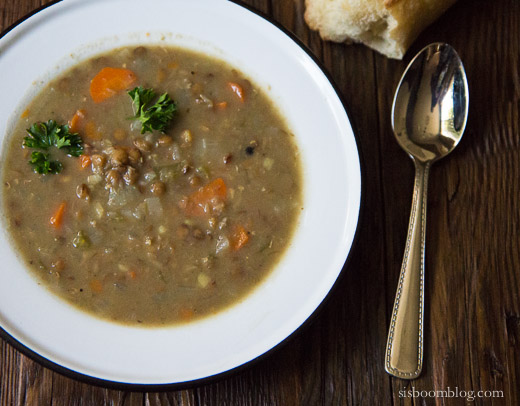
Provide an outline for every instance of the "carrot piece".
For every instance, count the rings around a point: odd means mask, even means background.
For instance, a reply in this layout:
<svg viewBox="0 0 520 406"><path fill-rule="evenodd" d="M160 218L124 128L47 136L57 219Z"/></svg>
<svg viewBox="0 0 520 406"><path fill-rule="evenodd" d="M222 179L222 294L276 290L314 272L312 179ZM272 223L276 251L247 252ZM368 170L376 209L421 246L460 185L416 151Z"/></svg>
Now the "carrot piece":
<svg viewBox="0 0 520 406"><path fill-rule="evenodd" d="M96 293L99 293L103 291L103 285L99 279L93 279L89 282L89 286L92 291Z"/></svg>
<svg viewBox="0 0 520 406"><path fill-rule="evenodd" d="M121 128L117 128L113 133L113 137L118 141L120 141L124 140L127 136L126 131Z"/></svg>
<svg viewBox="0 0 520 406"><path fill-rule="evenodd" d="M63 220L64 212L65 212L66 204L65 202L62 202L59 206L58 208L51 217L50 220L50 224L56 228L60 228L62 224Z"/></svg>
<svg viewBox="0 0 520 406"><path fill-rule="evenodd" d="M99 103L130 87L130 86L136 82L137 78L134 72L128 69L105 67L91 80L90 87L90 95L95 103Z"/></svg>
<svg viewBox="0 0 520 406"><path fill-rule="evenodd" d="M132 280L136 279L137 274L136 273L134 270L130 270L132 271L128 271L128 275Z"/></svg>
<svg viewBox="0 0 520 406"><path fill-rule="evenodd" d="M83 125L83 122L85 118L86 113L84 109L78 109L73 116L68 122L69 130L74 133L78 133Z"/></svg>
<svg viewBox="0 0 520 406"><path fill-rule="evenodd" d="M225 101L221 102L219 102L214 104L215 109L219 110L223 110L227 108L227 102Z"/></svg>
<svg viewBox="0 0 520 406"><path fill-rule="evenodd" d="M24 118L28 117L29 113L29 109L25 109L27 110L24 110L20 116L20 118Z"/></svg>
<svg viewBox="0 0 520 406"><path fill-rule="evenodd" d="M102 135L98 130L96 124L92 121L88 121L85 125L85 136L90 139L93 140L97 140L101 139Z"/></svg>
<svg viewBox="0 0 520 406"><path fill-rule="evenodd" d="M82 169L84 169L88 167L91 163L91 157L88 155L81 155L80 158L80 165Z"/></svg>
<svg viewBox="0 0 520 406"><path fill-rule="evenodd" d="M194 316L194 310L187 308L181 308L179 311L179 315L181 319L186 321L192 319Z"/></svg>
<svg viewBox="0 0 520 406"><path fill-rule="evenodd" d="M224 202L227 196L227 188L223 178L217 178L208 184L202 187L181 201L180 205L188 216L202 216L211 214L216 207Z"/></svg>
<svg viewBox="0 0 520 406"><path fill-rule="evenodd" d="M233 231L230 237L230 244L231 248L235 251L237 251L243 247L249 241L250 237L250 235L246 229L241 225L236 225L238 226L234 227Z"/></svg>
<svg viewBox="0 0 520 406"><path fill-rule="evenodd" d="M166 76L166 72L162 69L159 69L156 74L156 81L159 83L163 82Z"/></svg>
<svg viewBox="0 0 520 406"><path fill-rule="evenodd" d="M245 95L243 87L238 84L234 82L228 82L228 85L235 94L243 104L244 100L245 102Z"/></svg>

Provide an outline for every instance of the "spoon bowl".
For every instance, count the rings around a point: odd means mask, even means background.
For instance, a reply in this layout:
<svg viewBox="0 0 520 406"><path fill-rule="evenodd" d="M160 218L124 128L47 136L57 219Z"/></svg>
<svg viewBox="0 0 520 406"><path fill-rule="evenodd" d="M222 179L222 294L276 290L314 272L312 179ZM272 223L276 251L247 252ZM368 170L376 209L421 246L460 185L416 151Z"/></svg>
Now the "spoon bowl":
<svg viewBox="0 0 520 406"><path fill-rule="evenodd" d="M422 370L423 346L424 282L424 271L427 189L429 171L432 163L449 154L461 140L467 121L469 96L466 76L461 59L452 47L443 43L434 43L421 50L410 63L405 71L397 89L392 108L392 125L397 142L415 163L415 179L412 206L404 255L390 325L386 350L385 369L390 374L403 379L413 379L419 376Z"/></svg>
<svg viewBox="0 0 520 406"><path fill-rule="evenodd" d="M456 146L462 137L467 120L468 104L469 97L466 76L462 62L455 50L449 44L435 43L425 48L411 61L400 82L394 99L392 111L392 125L396 139L402 148L414 158L423 162L434 161L449 154Z"/></svg>

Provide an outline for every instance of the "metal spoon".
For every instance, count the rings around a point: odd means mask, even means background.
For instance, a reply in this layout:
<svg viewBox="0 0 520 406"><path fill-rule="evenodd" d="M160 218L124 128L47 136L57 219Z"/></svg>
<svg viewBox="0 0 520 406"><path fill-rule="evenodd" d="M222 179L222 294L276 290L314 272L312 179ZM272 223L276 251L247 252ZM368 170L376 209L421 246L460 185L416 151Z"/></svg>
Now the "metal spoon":
<svg viewBox="0 0 520 406"><path fill-rule="evenodd" d="M428 46L418 53L408 66L397 88L392 109L392 124L395 136L401 147L410 155L415 165L415 180L412 204L405 250L389 330L385 360L385 370L391 375L405 379L413 379L419 376L422 370L423 348L424 280L424 269L427 191L428 176L432 163L450 153L460 141L467 121L469 96L466 76L462 62L456 52L451 46L441 43L435 43Z"/></svg>

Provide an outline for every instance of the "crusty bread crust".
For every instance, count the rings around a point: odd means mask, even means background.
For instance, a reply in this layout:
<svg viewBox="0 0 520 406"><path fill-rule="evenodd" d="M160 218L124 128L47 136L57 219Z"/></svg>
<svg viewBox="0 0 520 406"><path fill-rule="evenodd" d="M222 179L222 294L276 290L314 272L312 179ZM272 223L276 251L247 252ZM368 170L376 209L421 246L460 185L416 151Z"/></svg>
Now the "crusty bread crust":
<svg viewBox="0 0 520 406"><path fill-rule="evenodd" d="M430 24L457 0L306 0L305 20L311 29L318 31L323 39L338 42L357 42L362 43L391 58L402 59L406 51L421 31Z"/></svg>

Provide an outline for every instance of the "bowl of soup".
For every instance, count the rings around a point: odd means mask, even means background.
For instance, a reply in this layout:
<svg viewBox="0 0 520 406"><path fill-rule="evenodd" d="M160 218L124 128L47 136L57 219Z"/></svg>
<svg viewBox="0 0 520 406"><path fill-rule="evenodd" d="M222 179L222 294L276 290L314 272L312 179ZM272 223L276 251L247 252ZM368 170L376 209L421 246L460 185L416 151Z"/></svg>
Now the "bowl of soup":
<svg viewBox="0 0 520 406"><path fill-rule="evenodd" d="M357 145L345 109L333 85L312 56L295 39L255 13L231 1L167 1L92 1L66 0L39 11L4 34L0 41L0 62L6 73L0 78L4 95L0 102L1 166L0 325L4 337L30 356L65 374L109 385L180 385L233 370L271 350L301 326L324 300L342 270L354 241L361 201L361 175Z"/></svg>

